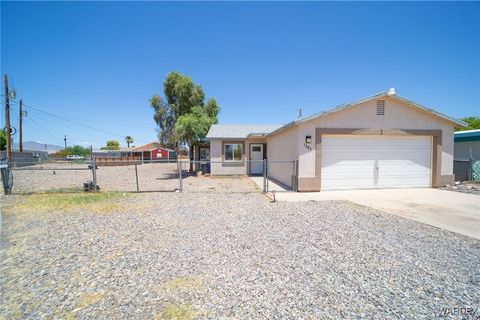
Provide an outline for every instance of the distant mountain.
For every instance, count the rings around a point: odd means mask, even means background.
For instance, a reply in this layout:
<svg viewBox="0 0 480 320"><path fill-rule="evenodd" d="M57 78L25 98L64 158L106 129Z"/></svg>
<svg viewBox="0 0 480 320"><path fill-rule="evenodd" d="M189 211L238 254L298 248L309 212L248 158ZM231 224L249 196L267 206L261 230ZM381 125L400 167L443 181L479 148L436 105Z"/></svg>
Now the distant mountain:
<svg viewBox="0 0 480 320"><path fill-rule="evenodd" d="M42 151L55 152L63 149L63 147L58 145L49 144L45 144L33 141L27 141L23 143L23 149L26 151ZM19 149L19 144L17 143L13 143L12 147L15 151Z"/></svg>

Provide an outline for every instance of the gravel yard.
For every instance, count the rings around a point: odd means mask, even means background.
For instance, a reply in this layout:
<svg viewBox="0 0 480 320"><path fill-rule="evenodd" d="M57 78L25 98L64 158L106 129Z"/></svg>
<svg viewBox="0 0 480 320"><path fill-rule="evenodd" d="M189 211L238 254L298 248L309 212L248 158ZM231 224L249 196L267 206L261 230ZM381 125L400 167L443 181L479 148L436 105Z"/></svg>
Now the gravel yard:
<svg viewBox="0 0 480 320"><path fill-rule="evenodd" d="M19 196L0 199L4 202L0 258L1 285L0 316L6 319L25 318L36 319L44 317L92 319L99 318L163 319L218 318L338 318L364 317L372 319L397 318L432 318L444 308L465 307L480 307L480 242L439 229L342 201L321 202L271 203L260 193L147 193L143 194L118 194L104 200L62 210L39 206L44 199Z"/></svg>

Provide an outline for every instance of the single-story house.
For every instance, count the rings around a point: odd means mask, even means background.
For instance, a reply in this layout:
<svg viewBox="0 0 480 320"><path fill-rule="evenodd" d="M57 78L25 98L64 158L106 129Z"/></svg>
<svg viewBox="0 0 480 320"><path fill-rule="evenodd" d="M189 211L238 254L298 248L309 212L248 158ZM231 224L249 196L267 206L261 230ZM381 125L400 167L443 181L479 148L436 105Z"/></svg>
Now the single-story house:
<svg viewBox="0 0 480 320"><path fill-rule="evenodd" d="M145 160L161 160L176 159L176 155L175 151L165 148L158 142L153 142L137 147L123 147L118 150L94 150L93 154L95 157L124 158L133 158Z"/></svg>
<svg viewBox="0 0 480 320"><path fill-rule="evenodd" d="M48 152L46 151L29 150L25 150L21 152L19 151L12 151L11 154L11 158L12 162L19 163L29 164L37 162L46 161L48 158ZM6 152L4 151L0 151L0 159L2 160L6 159Z"/></svg>
<svg viewBox="0 0 480 320"><path fill-rule="evenodd" d="M167 149L163 147L162 146L159 142L152 142L147 144L133 148L132 147L132 152L141 152L144 161L145 160L158 160L165 159L176 158L175 153L173 150Z"/></svg>
<svg viewBox="0 0 480 320"><path fill-rule="evenodd" d="M454 182L453 169L453 135L455 128L464 127L465 123L440 113L400 96L392 89L306 117L303 117L283 125L213 125L206 136L210 143L211 165L211 175L234 174L256 174L261 168L246 160L266 159L270 161L288 160L297 162L295 177L298 191L313 191L343 189L434 187ZM268 166L268 176L287 185L292 185L292 171L280 166Z"/></svg>

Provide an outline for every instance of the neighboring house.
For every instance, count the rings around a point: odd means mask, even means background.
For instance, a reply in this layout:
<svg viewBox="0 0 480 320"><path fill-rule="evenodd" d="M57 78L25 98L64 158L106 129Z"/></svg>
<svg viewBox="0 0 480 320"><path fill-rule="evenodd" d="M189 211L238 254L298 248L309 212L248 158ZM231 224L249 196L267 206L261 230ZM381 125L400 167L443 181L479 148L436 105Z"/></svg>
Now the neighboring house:
<svg viewBox="0 0 480 320"><path fill-rule="evenodd" d="M118 150L95 150L93 153L94 156L99 157L109 157L113 158L117 157L133 157L145 160L176 159L176 155L175 151L162 147L160 143L156 142L152 142L141 146L125 148L121 148Z"/></svg>
<svg viewBox="0 0 480 320"><path fill-rule="evenodd" d="M22 151L24 152L16 151L12 151L11 154L11 160L18 165L22 164L26 165L34 163L48 160L48 153L47 151L27 150ZM5 151L0 151L0 159L3 160L7 157L6 156Z"/></svg>
<svg viewBox="0 0 480 320"><path fill-rule="evenodd" d="M473 159L480 160L480 129L478 130L459 131L454 133L454 160L468 160Z"/></svg>
<svg viewBox="0 0 480 320"><path fill-rule="evenodd" d="M157 160L175 158L175 152L172 150L164 148L159 142L152 142L147 144L137 147L132 148L132 153L136 153L140 152L144 160Z"/></svg>
<svg viewBox="0 0 480 320"><path fill-rule="evenodd" d="M454 132L454 173L456 181L479 180L480 174L480 130L470 130L466 131Z"/></svg>
<svg viewBox="0 0 480 320"><path fill-rule="evenodd" d="M255 174L264 167L253 165L245 160L267 159L271 161L286 160L298 160L298 168L297 187L299 191L314 191L340 189L395 188L416 187L433 187L453 183L453 133L455 128L466 126L464 122L452 118L397 95L392 89L307 117L300 118L282 126L213 125L207 135L211 145L211 174ZM280 166L268 166L268 176L287 185L292 185L292 172Z"/></svg>

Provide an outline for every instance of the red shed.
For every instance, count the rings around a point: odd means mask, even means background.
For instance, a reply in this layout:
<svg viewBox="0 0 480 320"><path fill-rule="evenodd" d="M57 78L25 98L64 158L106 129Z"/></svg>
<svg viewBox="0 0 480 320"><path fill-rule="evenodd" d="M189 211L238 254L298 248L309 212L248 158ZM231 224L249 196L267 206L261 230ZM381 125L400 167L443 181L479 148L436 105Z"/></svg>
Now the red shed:
<svg viewBox="0 0 480 320"><path fill-rule="evenodd" d="M162 148L158 148L151 151L151 155L152 159L168 159L169 157L169 153L167 149Z"/></svg>
<svg viewBox="0 0 480 320"><path fill-rule="evenodd" d="M161 146L161 144L157 142L152 142L135 148L134 147L133 151L138 152L142 152L143 159L146 160L160 160L164 159L166 160L170 159L172 154L172 150L167 149Z"/></svg>

